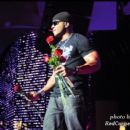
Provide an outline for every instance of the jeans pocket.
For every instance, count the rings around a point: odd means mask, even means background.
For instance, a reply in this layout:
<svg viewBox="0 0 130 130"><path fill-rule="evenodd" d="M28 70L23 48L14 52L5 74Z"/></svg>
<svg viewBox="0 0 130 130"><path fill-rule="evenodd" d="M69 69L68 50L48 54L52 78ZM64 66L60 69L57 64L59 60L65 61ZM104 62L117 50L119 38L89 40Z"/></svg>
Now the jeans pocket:
<svg viewBox="0 0 130 130"><path fill-rule="evenodd" d="M69 103L73 106L80 106L84 104L84 99L82 95L78 95L72 96L74 95L69 95L68 98Z"/></svg>

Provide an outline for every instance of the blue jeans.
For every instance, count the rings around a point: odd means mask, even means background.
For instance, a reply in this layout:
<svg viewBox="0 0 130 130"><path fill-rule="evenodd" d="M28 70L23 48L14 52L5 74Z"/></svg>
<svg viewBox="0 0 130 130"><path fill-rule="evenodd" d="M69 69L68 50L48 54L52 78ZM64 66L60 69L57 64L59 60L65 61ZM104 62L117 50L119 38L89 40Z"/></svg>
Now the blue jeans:
<svg viewBox="0 0 130 130"><path fill-rule="evenodd" d="M84 99L85 98L81 95L75 95L75 97L72 95L68 95L67 97L66 95L67 105L65 106L63 105L61 97L50 97L50 98L47 110L44 118L43 129L44 130L85 130L87 114L86 111L86 107Z"/></svg>

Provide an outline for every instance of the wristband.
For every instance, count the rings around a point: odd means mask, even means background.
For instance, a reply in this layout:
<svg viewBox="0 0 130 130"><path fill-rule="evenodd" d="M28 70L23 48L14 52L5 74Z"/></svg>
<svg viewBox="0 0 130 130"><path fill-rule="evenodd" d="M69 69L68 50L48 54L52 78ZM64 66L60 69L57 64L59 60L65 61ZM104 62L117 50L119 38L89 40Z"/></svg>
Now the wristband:
<svg viewBox="0 0 130 130"><path fill-rule="evenodd" d="M41 93L45 94L46 93L42 90L43 91L40 90L36 93L39 95L43 94Z"/></svg>

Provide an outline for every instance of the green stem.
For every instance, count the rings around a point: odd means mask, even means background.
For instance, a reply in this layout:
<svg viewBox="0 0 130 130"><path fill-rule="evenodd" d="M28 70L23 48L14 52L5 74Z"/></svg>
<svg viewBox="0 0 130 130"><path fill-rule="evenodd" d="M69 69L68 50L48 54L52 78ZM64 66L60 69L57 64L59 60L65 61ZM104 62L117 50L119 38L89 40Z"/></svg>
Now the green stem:
<svg viewBox="0 0 130 130"><path fill-rule="evenodd" d="M60 76L64 84L68 89L73 96L74 96L74 94L70 87L66 82L62 76Z"/></svg>
<svg viewBox="0 0 130 130"><path fill-rule="evenodd" d="M64 93L64 85L62 81L62 80L59 75L56 75L57 80L60 88L61 97L64 105L66 105L67 104L66 99Z"/></svg>

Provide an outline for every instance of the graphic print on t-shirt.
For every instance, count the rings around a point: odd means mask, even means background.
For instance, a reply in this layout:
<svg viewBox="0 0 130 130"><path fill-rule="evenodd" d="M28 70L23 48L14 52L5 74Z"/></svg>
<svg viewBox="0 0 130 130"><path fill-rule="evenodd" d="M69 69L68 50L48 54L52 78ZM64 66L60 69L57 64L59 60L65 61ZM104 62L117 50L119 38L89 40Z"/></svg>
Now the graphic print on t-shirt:
<svg viewBox="0 0 130 130"><path fill-rule="evenodd" d="M71 57L71 53L73 49L73 46L71 45L67 47L64 46L60 48L63 50L63 55L66 59L67 61L68 59L69 58Z"/></svg>

